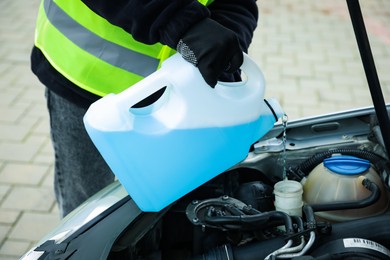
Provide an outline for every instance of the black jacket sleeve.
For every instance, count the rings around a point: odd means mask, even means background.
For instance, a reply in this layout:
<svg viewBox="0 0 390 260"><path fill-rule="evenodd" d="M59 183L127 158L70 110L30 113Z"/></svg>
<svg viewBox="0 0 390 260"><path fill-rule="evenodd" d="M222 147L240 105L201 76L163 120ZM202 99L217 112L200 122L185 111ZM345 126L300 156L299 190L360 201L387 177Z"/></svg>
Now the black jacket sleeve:
<svg viewBox="0 0 390 260"><path fill-rule="evenodd" d="M257 6L255 0L216 0L207 8L195 0L82 0L89 8L113 24L122 28L131 34L138 41L148 44L153 44L159 42L167 45L175 49L180 37L193 25L203 19L211 15L211 18L237 33L242 49L246 51L251 41L257 22Z"/></svg>
<svg viewBox="0 0 390 260"><path fill-rule="evenodd" d="M211 19L215 20L224 26L235 32L239 39L240 44L243 51L247 52L249 46L252 40L254 31L256 29L258 20L258 8L255 0L215 0L209 7L211 14Z"/></svg>
<svg viewBox="0 0 390 260"><path fill-rule="evenodd" d="M195 0L82 0L89 8L113 24L122 28L129 33L138 41L147 44L153 44L159 42L167 45L175 49L181 35L194 24L210 15L209 9Z"/></svg>

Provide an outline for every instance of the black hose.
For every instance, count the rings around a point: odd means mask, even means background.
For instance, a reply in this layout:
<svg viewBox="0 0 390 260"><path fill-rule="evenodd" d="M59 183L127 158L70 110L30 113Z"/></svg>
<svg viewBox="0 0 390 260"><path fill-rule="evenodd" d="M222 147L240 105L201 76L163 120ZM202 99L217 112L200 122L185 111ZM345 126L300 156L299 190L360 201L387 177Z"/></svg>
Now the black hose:
<svg viewBox="0 0 390 260"><path fill-rule="evenodd" d="M232 225L236 225L238 230L242 224L249 224L253 226L259 227L264 226L269 226L269 223L274 220L282 220L286 229L287 236L294 233L293 227L293 223L290 216L284 212L276 211L271 211L269 212L261 213L254 215L225 216L205 216L205 222L212 225L217 226Z"/></svg>
<svg viewBox="0 0 390 260"><path fill-rule="evenodd" d="M296 223L298 228L298 232L303 232L304 228L304 223L301 217L297 216L291 216L292 220Z"/></svg>
<svg viewBox="0 0 390 260"><path fill-rule="evenodd" d="M303 212L306 219L306 222L310 224L315 226L316 223L314 211L312 206L310 205L304 205L302 209Z"/></svg>
<svg viewBox="0 0 390 260"><path fill-rule="evenodd" d="M297 166L289 168L287 172L288 177L293 180L300 181L305 177L318 165L322 163L324 159L329 158L335 154L339 154L353 156L368 160L372 163L378 172L380 172L384 169L390 169L389 165L386 159L379 155L370 151L354 149L336 149L332 150L323 152L315 154L311 157Z"/></svg>
<svg viewBox="0 0 390 260"><path fill-rule="evenodd" d="M379 187L375 184L366 178L362 181L362 185L371 192L370 196L364 199L358 201L348 202L340 202L334 203L320 204L310 205L315 212L329 211L338 210L357 209L366 207L371 205L378 201L381 193Z"/></svg>

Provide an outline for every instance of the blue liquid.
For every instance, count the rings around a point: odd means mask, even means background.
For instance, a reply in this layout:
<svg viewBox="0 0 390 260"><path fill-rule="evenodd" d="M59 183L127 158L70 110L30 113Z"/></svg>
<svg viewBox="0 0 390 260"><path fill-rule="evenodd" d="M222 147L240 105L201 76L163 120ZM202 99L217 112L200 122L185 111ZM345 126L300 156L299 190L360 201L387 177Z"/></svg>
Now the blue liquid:
<svg viewBox="0 0 390 260"><path fill-rule="evenodd" d="M86 125L88 132L96 146L114 173L129 194L134 200L141 210L154 212L162 209L183 196L246 158L251 145L259 139L273 127L275 121L272 115L262 115L259 119L253 122L234 126L197 129L188 129L182 130L163 129L154 122L142 122L138 124L137 131L119 132L103 132Z"/></svg>

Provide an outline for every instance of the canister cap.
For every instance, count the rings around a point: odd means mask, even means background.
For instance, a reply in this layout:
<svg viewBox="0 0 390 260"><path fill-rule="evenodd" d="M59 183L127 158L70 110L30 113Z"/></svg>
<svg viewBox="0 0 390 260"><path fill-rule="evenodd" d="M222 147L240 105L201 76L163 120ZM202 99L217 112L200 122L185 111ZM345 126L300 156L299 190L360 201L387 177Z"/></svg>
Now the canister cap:
<svg viewBox="0 0 390 260"><path fill-rule="evenodd" d="M352 156L339 155L341 156L335 156L328 158L323 161L324 166L331 171L338 174L347 175L354 175L361 174L367 171L370 167L370 161Z"/></svg>

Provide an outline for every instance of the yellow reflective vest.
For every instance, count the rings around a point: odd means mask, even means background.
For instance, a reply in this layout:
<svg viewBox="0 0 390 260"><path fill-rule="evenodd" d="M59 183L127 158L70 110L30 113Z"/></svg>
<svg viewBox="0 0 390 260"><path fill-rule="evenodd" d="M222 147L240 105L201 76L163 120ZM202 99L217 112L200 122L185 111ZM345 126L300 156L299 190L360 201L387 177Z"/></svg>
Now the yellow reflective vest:
<svg viewBox="0 0 390 260"><path fill-rule="evenodd" d="M175 53L170 47L161 44L147 45L134 40L132 36L121 28L112 24L91 10L80 0L42 0L38 15L35 36L35 44L43 53L53 67L69 80L83 89L99 96L103 96L109 93L118 93L134 84L158 69L163 61ZM205 5L209 4L213 0L198 0Z"/></svg>

